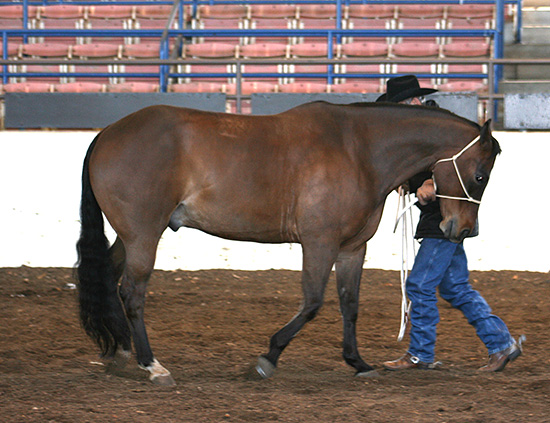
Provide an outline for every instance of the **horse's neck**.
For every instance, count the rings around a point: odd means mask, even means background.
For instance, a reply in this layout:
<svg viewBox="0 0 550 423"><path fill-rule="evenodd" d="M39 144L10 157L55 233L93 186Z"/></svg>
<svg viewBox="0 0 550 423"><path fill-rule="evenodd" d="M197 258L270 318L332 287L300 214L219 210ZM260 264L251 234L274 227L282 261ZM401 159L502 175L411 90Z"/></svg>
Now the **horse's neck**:
<svg viewBox="0 0 550 423"><path fill-rule="evenodd" d="M415 175L423 171L431 170L436 161L440 159L458 152L459 148L456 142L457 137L443 136L418 136L419 132L417 127L416 131L409 131L401 129L399 132L390 136L381 143L377 143L376 155L374 163L384 163L378 169L381 179L385 191L389 192L402 184Z"/></svg>

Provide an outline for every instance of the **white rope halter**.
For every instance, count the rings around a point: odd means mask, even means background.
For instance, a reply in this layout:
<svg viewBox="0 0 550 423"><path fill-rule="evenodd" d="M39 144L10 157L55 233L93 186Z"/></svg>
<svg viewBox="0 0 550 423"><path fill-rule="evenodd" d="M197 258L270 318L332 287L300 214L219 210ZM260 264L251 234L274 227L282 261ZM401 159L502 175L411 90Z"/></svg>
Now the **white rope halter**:
<svg viewBox="0 0 550 423"><path fill-rule="evenodd" d="M441 162L452 161L458 178L465 195L465 197L459 197L436 194L436 197L448 199L457 200L467 201L480 205L481 201L473 198L469 193L464 183L459 170L456 160L466 151L476 143L476 142L480 140L480 136L479 135L467 145L459 152L450 158L443 159L439 160L435 163L434 167ZM434 188L437 193L437 188L434 174L432 178L434 182Z"/></svg>

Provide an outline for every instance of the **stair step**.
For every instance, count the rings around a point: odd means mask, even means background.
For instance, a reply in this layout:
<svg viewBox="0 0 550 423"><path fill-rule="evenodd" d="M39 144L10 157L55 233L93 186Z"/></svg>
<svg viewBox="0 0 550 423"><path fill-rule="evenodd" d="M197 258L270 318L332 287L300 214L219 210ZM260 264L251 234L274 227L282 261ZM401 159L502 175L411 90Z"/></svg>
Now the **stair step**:
<svg viewBox="0 0 550 423"><path fill-rule="evenodd" d="M518 81L504 80L499 85L499 92L502 93L550 93L550 80L526 80Z"/></svg>

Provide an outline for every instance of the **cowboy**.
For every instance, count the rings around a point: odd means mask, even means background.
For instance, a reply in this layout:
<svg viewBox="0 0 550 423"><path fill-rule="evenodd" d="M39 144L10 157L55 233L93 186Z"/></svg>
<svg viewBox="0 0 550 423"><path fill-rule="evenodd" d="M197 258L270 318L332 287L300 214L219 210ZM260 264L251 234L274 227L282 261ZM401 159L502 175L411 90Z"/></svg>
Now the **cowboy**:
<svg viewBox="0 0 550 423"><path fill-rule="evenodd" d="M491 309L483 297L469 283L469 273L463 243L454 243L447 239L439 227L442 217L431 172L424 172L415 176L409 180L410 191L415 192L420 210L420 216L415 235L421 242L413 267L406 281L406 293L411 302L410 315L410 342L407 352L397 360L383 362L383 366L388 370L396 371L415 368L420 369L434 369L436 326L439 321L436 293L438 289L440 296L462 312L488 350L489 362L478 370L486 372L494 372L503 370L507 364L522 355L521 338L519 343L514 340L504 322L498 317L491 313ZM406 75L387 80L387 92L378 98L377 101L417 105L422 105L424 96L438 91L431 88L421 88L415 75ZM468 236L477 236L477 228Z"/></svg>

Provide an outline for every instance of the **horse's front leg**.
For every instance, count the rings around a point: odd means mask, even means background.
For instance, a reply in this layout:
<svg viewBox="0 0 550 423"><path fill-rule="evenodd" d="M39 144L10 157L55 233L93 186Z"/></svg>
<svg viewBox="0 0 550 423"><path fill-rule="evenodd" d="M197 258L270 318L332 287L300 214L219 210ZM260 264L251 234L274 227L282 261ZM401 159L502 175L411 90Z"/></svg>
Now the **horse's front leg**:
<svg viewBox="0 0 550 423"><path fill-rule="evenodd" d="M309 244L302 244L303 254L302 286L304 298L302 305L298 313L291 321L271 337L269 352L259 358L256 370L261 377L268 378L273 375L280 355L285 348L303 327L304 325L315 317L323 303L325 288L329 278L331 270L337 255L338 249L335 243L325 243L320 242Z"/></svg>
<svg viewBox="0 0 550 423"><path fill-rule="evenodd" d="M126 266L122 276L120 288L120 293L125 309L126 314L130 327L139 366L150 373L150 380L156 384L160 385L169 386L176 385L169 371L162 366L155 358L149 343L144 321L145 295L148 281L153 269L155 257L156 243L153 248L148 248L144 245L137 247L135 245L126 246Z"/></svg>
<svg viewBox="0 0 550 423"><path fill-rule="evenodd" d="M361 248L352 252L341 252L336 262L336 269L337 287L340 300L340 306L343 322L343 357L348 364L356 369L356 376L373 376L377 374L373 367L364 362L358 351L356 336L356 323L358 315L360 282L366 250L366 243Z"/></svg>

